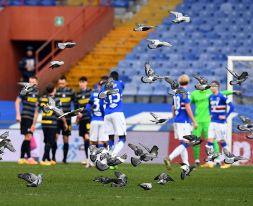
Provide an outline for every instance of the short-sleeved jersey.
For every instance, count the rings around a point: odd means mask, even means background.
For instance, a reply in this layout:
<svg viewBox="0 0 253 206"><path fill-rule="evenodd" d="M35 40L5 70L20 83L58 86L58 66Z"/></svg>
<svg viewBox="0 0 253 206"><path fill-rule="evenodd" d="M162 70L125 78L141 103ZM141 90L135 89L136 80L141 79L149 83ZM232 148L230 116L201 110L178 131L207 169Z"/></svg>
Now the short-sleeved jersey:
<svg viewBox="0 0 253 206"><path fill-rule="evenodd" d="M209 109L211 117L211 122L221 123L225 123L226 121L226 119L224 120L219 119L219 116L222 115L226 116L227 112L227 105L230 101L227 97L220 93L216 94L218 95L211 94L209 98Z"/></svg>
<svg viewBox="0 0 253 206"><path fill-rule="evenodd" d="M117 112L123 112L122 99L122 95L124 88L124 84L121 80L117 81L114 80L114 82L113 89L118 91L118 93L111 95L107 96L104 101L105 107L105 115L111 114ZM104 84L101 89L101 91L104 91Z"/></svg>
<svg viewBox="0 0 253 206"><path fill-rule="evenodd" d="M41 120L42 127L47 128L57 128L57 123L58 117L52 110L47 113L43 112L42 108L43 108L44 105L48 104L48 99L49 95L45 95L41 97L39 101L40 111L42 111L42 122ZM56 96L51 96L55 102L57 107L60 108L61 108L61 103L59 99L60 98L54 97Z"/></svg>
<svg viewBox="0 0 253 206"><path fill-rule="evenodd" d="M32 119L34 118L35 111L38 105L38 92L36 91L37 92L32 92L24 96L23 95L21 96L20 94L19 98L21 99L22 105L21 117L23 118Z"/></svg>
<svg viewBox="0 0 253 206"><path fill-rule="evenodd" d="M75 97L75 93L74 92L71 88L66 87L64 88L58 88L56 92L56 97L59 98L59 99L61 103L61 107L64 113L72 111L71 110L71 102L74 102Z"/></svg>
<svg viewBox="0 0 253 206"><path fill-rule="evenodd" d="M180 88L186 91L186 96L184 99L183 96L181 94L177 94L173 96L173 103L175 110L175 115L174 122L177 123L189 123L191 122L189 117L186 111L185 106L185 105L190 103L190 93L184 88Z"/></svg>
<svg viewBox="0 0 253 206"><path fill-rule="evenodd" d="M91 114L91 121L103 121L104 119L104 102L103 100L98 98L99 91L95 91L93 93L92 91L89 102L86 106L86 110Z"/></svg>
<svg viewBox="0 0 253 206"><path fill-rule="evenodd" d="M82 107L86 108L87 103L88 104L92 90L89 88L88 88L84 90L80 90L80 91L76 93L75 98L75 109L81 108ZM89 120L90 118L86 109L84 109L82 113L82 120Z"/></svg>

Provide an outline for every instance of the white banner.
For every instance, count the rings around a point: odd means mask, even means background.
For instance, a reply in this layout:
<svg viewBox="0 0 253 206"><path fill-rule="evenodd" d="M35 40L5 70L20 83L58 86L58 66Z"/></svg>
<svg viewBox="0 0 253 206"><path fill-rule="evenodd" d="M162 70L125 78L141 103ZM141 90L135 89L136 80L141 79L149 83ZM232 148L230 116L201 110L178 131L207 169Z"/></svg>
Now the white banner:
<svg viewBox="0 0 253 206"><path fill-rule="evenodd" d="M126 144L130 143L136 144L141 143L149 147L156 145L159 147L159 154L157 159L153 159L152 163L163 163L163 158L167 155L168 149L168 142L169 134L166 132L128 132L127 141L124 148L121 152L121 154L127 153L128 157L128 162L130 161L130 157L134 155L133 151ZM80 162L85 159L83 139L78 135L78 130L73 130L70 138L69 139L69 145L68 162ZM9 132L10 136L9 136L17 152L13 153L6 149L2 161L17 161L20 157L20 150L22 142L24 137L20 134L20 130L10 129ZM36 130L34 134L35 141L36 142L32 145L37 147L31 151L32 158L33 157L41 159L44 153L43 130ZM58 147L56 155L56 161L61 162L63 158L63 139L60 135L57 143ZM4 133L7 130L0 130L0 134Z"/></svg>

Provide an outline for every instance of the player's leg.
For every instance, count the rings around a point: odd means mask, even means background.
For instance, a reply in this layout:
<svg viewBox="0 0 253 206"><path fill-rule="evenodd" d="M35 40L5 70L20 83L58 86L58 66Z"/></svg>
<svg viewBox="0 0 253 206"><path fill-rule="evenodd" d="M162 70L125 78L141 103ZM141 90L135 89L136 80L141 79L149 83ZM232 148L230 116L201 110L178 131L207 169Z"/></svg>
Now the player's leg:
<svg viewBox="0 0 253 206"><path fill-rule="evenodd" d="M125 117L123 112L117 112L119 113L114 113L112 116L112 120L115 132L116 132L116 135L118 135L119 139L115 146L112 154L115 155L117 155L123 148L126 141L126 124Z"/></svg>
<svg viewBox="0 0 253 206"><path fill-rule="evenodd" d="M216 137L216 127L217 127L216 123L211 122L209 127L208 134L207 144L205 145L206 149L207 158L205 158L205 160L207 164L206 164L201 167L206 167L213 168L214 164L213 166L213 159L215 154L214 149L214 143L213 145L214 140Z"/></svg>
<svg viewBox="0 0 253 206"><path fill-rule="evenodd" d="M98 121L91 121L90 126L89 144L90 145L92 145L97 146L98 140L98 130L99 128ZM94 166L94 165L90 159L90 148L88 148L88 155L86 164L86 168L88 168Z"/></svg>
<svg viewBox="0 0 253 206"><path fill-rule="evenodd" d="M62 120L62 125L61 127L63 136L63 140L64 144L63 145L63 163L67 163L67 159L69 148L69 137L71 134L71 120L69 119L65 120L67 121L68 128L65 130L63 125L63 121Z"/></svg>
<svg viewBox="0 0 253 206"><path fill-rule="evenodd" d="M85 154L88 161L89 158L89 153L88 155L89 151L90 139L89 135L90 131L90 121L85 121L84 124L84 137L83 135L84 142L84 146Z"/></svg>
<svg viewBox="0 0 253 206"><path fill-rule="evenodd" d="M52 164L47 160L49 159L50 145L49 141L50 137L50 128L41 128L43 129L44 139L44 145L45 143L44 149L44 153L42 159L43 160L39 163L42 165L48 166Z"/></svg>
<svg viewBox="0 0 253 206"><path fill-rule="evenodd" d="M108 137L109 141L108 140L108 145L110 149L114 147L114 133L115 133L112 121L111 114L107 115L104 118L104 132L107 137Z"/></svg>
<svg viewBox="0 0 253 206"><path fill-rule="evenodd" d="M100 121L98 135L98 148L102 148L102 147L106 148L106 146L108 143L109 138L107 137L109 136L105 135L104 128L104 122L102 121Z"/></svg>
<svg viewBox="0 0 253 206"><path fill-rule="evenodd" d="M202 134L204 130L204 123L200 122L198 122L198 128L194 128L192 132L192 134L198 137L198 138L202 138ZM200 164L200 144L196 145L194 145L193 148L194 154L195 164L198 165Z"/></svg>

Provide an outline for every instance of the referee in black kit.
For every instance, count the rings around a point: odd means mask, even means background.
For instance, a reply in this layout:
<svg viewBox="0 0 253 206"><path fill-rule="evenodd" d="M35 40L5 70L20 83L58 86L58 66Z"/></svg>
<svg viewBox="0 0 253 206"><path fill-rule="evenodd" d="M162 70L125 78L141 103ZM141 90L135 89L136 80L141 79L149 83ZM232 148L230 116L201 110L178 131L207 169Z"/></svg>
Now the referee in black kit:
<svg viewBox="0 0 253 206"><path fill-rule="evenodd" d="M83 137L84 142L84 146L86 158L87 160L89 159L88 155L89 141L90 121L90 118L86 110L84 109L83 112L78 114L75 122L79 124L79 136L82 137ZM91 93L92 89L88 88L87 87L88 82L87 77L83 76L79 78L79 84L80 90L76 94L75 101L76 99L75 106L76 110L78 108L84 107L85 108L87 103L89 102L89 100ZM82 164L86 164L89 162L87 161L83 161Z"/></svg>
<svg viewBox="0 0 253 206"><path fill-rule="evenodd" d="M38 104L38 92L39 91L35 90L25 95L21 95L17 97L15 102L16 116L16 121L21 123L20 124L21 134L24 135L24 139L22 144L21 147L21 155L19 161L18 159L18 164L29 164L34 165L39 164L32 158L31 157L31 153L30 142L33 136L33 132L35 131L35 125L37 120L38 112L37 108ZM29 83L32 84L37 85L38 83L37 77L33 76L29 78ZM22 103L22 112L20 112L20 107Z"/></svg>
<svg viewBox="0 0 253 206"><path fill-rule="evenodd" d="M71 102L75 103L74 102L75 94L73 90L71 88L67 87L67 80L65 76L61 76L58 81L58 88L56 92L56 97L59 98L61 105L61 107L64 113L72 111L71 110ZM58 120L57 127L57 134L61 134L62 132L64 144L63 147L63 163L67 163L67 158L69 147L69 137L71 134L71 119L70 117L66 118L66 119L68 126L67 130L64 130L64 124L62 119Z"/></svg>

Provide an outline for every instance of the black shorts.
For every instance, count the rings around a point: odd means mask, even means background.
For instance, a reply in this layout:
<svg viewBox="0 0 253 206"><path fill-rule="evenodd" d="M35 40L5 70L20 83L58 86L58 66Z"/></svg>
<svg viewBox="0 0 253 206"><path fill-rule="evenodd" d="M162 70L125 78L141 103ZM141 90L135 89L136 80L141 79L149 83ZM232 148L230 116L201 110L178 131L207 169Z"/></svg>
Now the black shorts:
<svg viewBox="0 0 253 206"><path fill-rule="evenodd" d="M21 132L21 134L25 135L31 133L29 134L33 134L33 133L30 129L33 123L33 120L26 118L21 118L20 126Z"/></svg>
<svg viewBox="0 0 253 206"><path fill-rule="evenodd" d="M79 136L83 137L86 135L84 134L89 134L90 128L90 120L81 120L79 123Z"/></svg>
<svg viewBox="0 0 253 206"><path fill-rule="evenodd" d="M57 123L57 134L61 134L62 132L62 135L66 136L70 136L71 134L71 121L72 120L68 119L66 120L68 125L68 128L65 132L64 127L64 125L63 120L58 120Z"/></svg>
<svg viewBox="0 0 253 206"><path fill-rule="evenodd" d="M52 145L54 144L56 140L57 128L47 128L43 127L42 130L43 128L44 140L45 145L46 143L50 143Z"/></svg>

